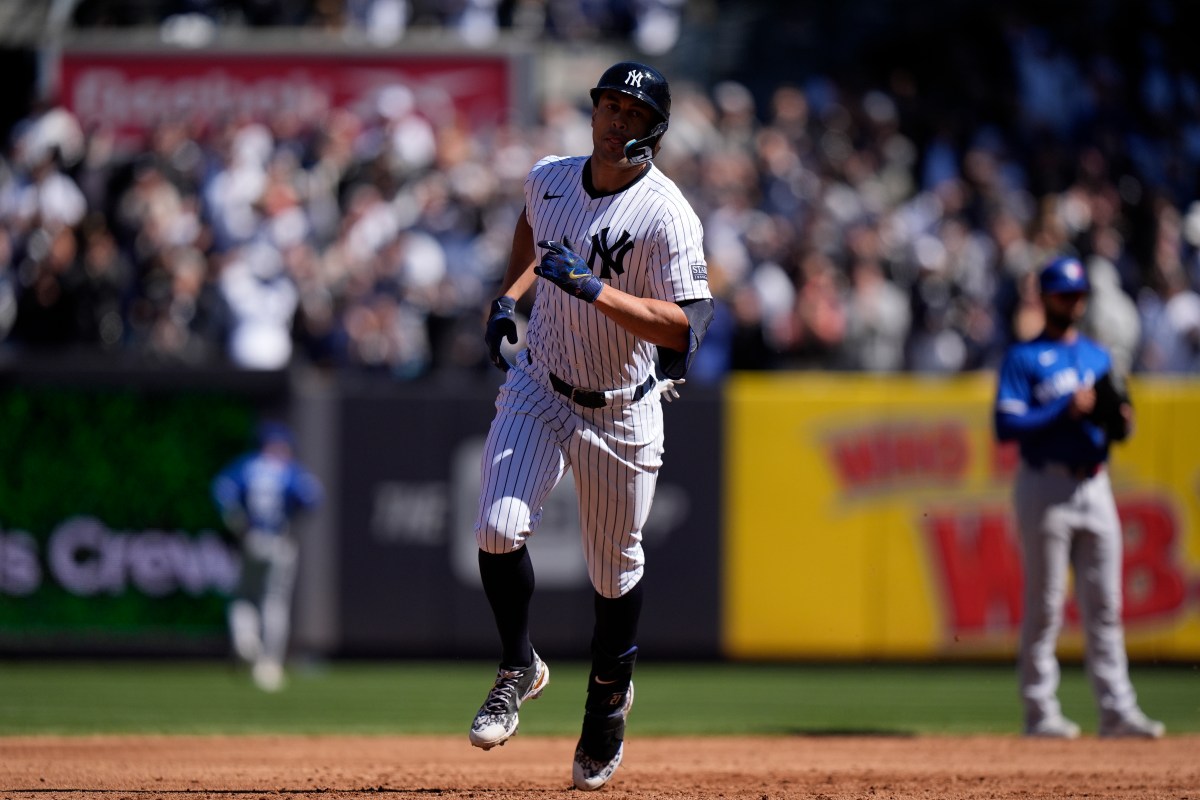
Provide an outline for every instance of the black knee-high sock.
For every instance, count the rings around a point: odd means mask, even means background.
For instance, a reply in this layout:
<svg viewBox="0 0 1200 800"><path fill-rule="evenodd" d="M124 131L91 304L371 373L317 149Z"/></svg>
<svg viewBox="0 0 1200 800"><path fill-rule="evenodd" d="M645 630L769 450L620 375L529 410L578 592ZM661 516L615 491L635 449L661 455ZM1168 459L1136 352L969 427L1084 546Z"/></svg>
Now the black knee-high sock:
<svg viewBox="0 0 1200 800"><path fill-rule="evenodd" d="M508 667L527 666L533 662L533 651L529 635L529 608L535 585L533 565L525 546L514 552L503 554L490 554L481 550L478 557L481 578L485 592L492 609L501 643L502 651L501 665Z"/></svg>
<svg viewBox="0 0 1200 800"><path fill-rule="evenodd" d="M624 730L624 715L621 709L626 701L637 656L636 637L642 602L642 592L640 583L620 598L605 598L598 593L594 594L595 626L591 647L592 664L588 682L581 742L593 757L603 759L611 758L620 746Z"/></svg>
<svg viewBox="0 0 1200 800"><path fill-rule="evenodd" d="M639 622L643 601L642 585L640 582L622 596L617 598L607 598L598 593L594 594L595 623L592 647L594 665L600 667L605 660L617 660L635 647Z"/></svg>

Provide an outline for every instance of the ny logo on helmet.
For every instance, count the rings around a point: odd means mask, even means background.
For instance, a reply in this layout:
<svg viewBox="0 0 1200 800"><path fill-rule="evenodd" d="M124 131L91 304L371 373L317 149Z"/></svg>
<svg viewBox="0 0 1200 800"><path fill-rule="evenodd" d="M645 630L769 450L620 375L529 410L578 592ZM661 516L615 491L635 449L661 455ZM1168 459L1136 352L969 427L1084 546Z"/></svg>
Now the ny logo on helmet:
<svg viewBox="0 0 1200 800"><path fill-rule="evenodd" d="M626 85L633 86L637 88L641 88L643 78L645 78L648 74L638 70L631 70L627 75L625 82Z"/></svg>

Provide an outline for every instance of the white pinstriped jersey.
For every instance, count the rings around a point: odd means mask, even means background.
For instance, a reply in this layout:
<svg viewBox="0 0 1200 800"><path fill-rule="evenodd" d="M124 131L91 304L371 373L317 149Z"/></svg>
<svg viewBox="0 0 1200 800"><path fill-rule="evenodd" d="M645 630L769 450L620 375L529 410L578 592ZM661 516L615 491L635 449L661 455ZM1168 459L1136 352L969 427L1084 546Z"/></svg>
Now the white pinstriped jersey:
<svg viewBox="0 0 1200 800"><path fill-rule="evenodd" d="M592 585L604 597L618 597L629 591L643 576L642 530L650 511L664 450L663 408L655 390L635 401L636 388L652 376L656 347L624 330L589 305L545 280L539 280L523 350L501 388L482 460L482 488L475 530L478 547L488 553L506 553L519 549L538 526L544 501L569 468L573 472L578 496L584 555ZM651 164L634 183L617 193L595 196L585 184L586 157L566 158L551 156L536 163L525 183L526 213L535 241L558 240L579 254L601 280L632 295L672 302L710 298L700 222L673 182ZM552 389L548 372L577 387L606 391L611 401L601 408L585 408Z"/></svg>
<svg viewBox="0 0 1200 800"><path fill-rule="evenodd" d="M701 222L676 186L652 163L633 184L613 194L594 194L585 183L586 156L572 157L547 156L534 165L525 182L526 213L535 241L558 240L576 252L603 282L632 295L672 302L710 298ZM532 358L566 381L582 388L603 389L637 386L652 373L655 347L614 323L589 304L578 300L545 281L539 281L526 338ZM540 259L546 252L536 246L535 256Z"/></svg>

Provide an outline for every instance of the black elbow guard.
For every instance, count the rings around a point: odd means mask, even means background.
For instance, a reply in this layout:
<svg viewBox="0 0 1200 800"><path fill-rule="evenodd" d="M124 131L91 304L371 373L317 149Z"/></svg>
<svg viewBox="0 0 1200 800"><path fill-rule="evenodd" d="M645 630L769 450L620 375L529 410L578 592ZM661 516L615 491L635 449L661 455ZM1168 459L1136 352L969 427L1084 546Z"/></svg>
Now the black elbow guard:
<svg viewBox="0 0 1200 800"><path fill-rule="evenodd" d="M665 377L677 380L684 377L694 356L701 344L714 315L715 305L713 299L699 299L679 303L689 323L689 346L686 353L663 347L658 347L659 361Z"/></svg>

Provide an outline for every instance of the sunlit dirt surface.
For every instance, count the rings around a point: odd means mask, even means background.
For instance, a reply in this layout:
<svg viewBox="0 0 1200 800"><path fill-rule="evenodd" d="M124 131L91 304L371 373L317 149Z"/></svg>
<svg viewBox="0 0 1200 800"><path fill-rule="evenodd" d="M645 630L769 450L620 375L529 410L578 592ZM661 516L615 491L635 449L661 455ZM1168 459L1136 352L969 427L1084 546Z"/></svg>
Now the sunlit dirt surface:
<svg viewBox="0 0 1200 800"><path fill-rule="evenodd" d="M1021 798L1102 798L1200 800L1200 736L1186 735L1155 741L1096 740L1042 741L1003 736L937 737L822 736L703 738L630 737L623 767L599 795L611 800L673 798L771 800L778 798ZM345 798L580 798L569 778L574 739L520 735L487 753L474 748L462 737L146 737L0 737L0 798L87 800L169 798L271 798L337 800Z"/></svg>

